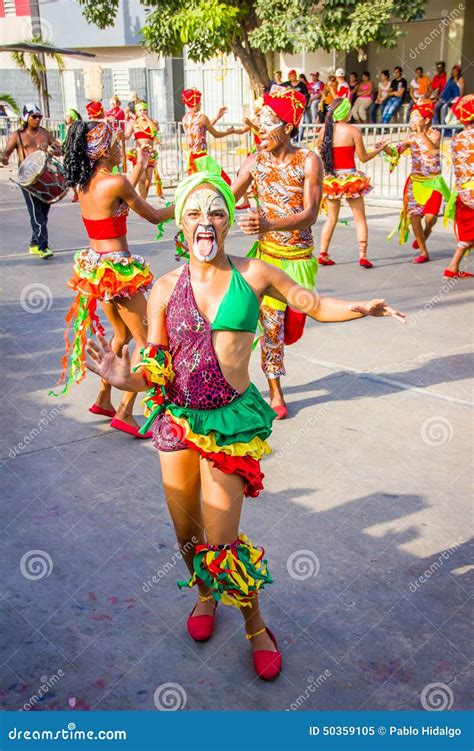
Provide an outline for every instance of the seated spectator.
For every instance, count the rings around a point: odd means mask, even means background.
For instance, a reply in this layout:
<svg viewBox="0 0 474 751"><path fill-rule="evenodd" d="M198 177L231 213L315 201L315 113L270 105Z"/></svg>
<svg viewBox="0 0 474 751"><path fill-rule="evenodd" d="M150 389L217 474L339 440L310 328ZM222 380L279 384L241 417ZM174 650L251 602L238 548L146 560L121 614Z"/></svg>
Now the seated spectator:
<svg viewBox="0 0 474 751"><path fill-rule="evenodd" d="M358 77L357 73L353 72L349 76L349 84L350 94L349 98L352 105L353 105L357 96L357 88L359 84Z"/></svg>
<svg viewBox="0 0 474 751"><path fill-rule="evenodd" d="M394 78L392 79L390 88L386 100L382 107L382 122L385 124L390 123L393 118L400 109L401 109L407 89L407 82L403 75L403 69L399 66L394 67Z"/></svg>
<svg viewBox="0 0 474 751"><path fill-rule="evenodd" d="M376 98L370 109L370 123L377 123L377 114L379 109L385 101L388 95L388 93L391 87L391 83L389 75L389 70L385 69L380 72L377 94Z"/></svg>
<svg viewBox="0 0 474 751"><path fill-rule="evenodd" d="M335 72L335 83L331 83L329 84L331 92L333 99L338 98L350 98L351 91L349 85L345 79L345 72L343 68L338 68ZM329 82L333 77L331 75Z"/></svg>
<svg viewBox="0 0 474 751"><path fill-rule="evenodd" d="M311 117L311 121L315 124L318 120L318 110L324 87L323 82L319 80L319 72L314 72L310 74L311 81L309 83Z"/></svg>
<svg viewBox="0 0 474 751"><path fill-rule="evenodd" d="M413 106L420 98L425 99L429 98L431 93L431 83L429 78L423 74L423 68L418 66L415 70L415 77L410 82L409 92L410 94L410 102L407 109L406 118L405 122L408 123Z"/></svg>
<svg viewBox="0 0 474 751"><path fill-rule="evenodd" d="M431 93L430 98L435 100L439 99L446 85L447 81L447 76L445 68L445 61L440 61L436 63L436 73L431 82Z"/></svg>
<svg viewBox="0 0 474 751"><path fill-rule="evenodd" d="M451 72L451 76L441 94L440 98L436 103L432 122L435 124L445 124L446 120L446 116L448 112L450 104L456 99L464 95L464 80L461 69L459 65L453 65Z"/></svg>
<svg viewBox="0 0 474 751"><path fill-rule="evenodd" d="M357 86L356 97L351 113L356 123L367 123L370 109L372 104L374 88L373 83L370 78L370 72L365 70L362 74L362 82Z"/></svg>
<svg viewBox="0 0 474 751"><path fill-rule="evenodd" d="M275 70L274 73L274 78L272 82L273 83L279 85L283 85L283 80L282 71L280 70Z"/></svg>

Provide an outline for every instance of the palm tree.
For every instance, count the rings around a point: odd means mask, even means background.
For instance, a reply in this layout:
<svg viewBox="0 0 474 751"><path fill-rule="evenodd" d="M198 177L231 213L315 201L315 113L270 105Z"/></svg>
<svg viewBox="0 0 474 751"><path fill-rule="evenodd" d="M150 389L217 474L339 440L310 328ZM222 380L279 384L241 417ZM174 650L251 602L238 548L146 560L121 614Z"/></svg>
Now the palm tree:
<svg viewBox="0 0 474 751"><path fill-rule="evenodd" d="M4 104L3 103L8 105L15 114L18 114L19 110L18 105L15 99L10 94L4 93L0 93L0 103Z"/></svg>
<svg viewBox="0 0 474 751"><path fill-rule="evenodd" d="M47 116L49 115L49 101L50 96L47 90L46 71L45 56L55 61L60 72L64 71L65 67L62 55L56 51L52 44L36 37L30 40L22 40L22 44L34 45L39 44L43 47L50 47L51 51L41 50L41 52L33 51L16 51L12 53L12 58L17 67L21 70L27 72L38 93L41 108L43 113Z"/></svg>

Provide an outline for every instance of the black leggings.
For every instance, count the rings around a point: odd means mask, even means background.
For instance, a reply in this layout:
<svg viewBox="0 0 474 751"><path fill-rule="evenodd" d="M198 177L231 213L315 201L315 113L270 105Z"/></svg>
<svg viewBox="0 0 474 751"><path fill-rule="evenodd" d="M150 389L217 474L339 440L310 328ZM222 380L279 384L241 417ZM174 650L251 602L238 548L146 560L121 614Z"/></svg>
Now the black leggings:
<svg viewBox="0 0 474 751"><path fill-rule="evenodd" d="M48 231L47 224L50 205L41 200L22 188L22 191L28 211L29 215L32 232L31 241L31 245L37 245L41 251L48 248Z"/></svg>

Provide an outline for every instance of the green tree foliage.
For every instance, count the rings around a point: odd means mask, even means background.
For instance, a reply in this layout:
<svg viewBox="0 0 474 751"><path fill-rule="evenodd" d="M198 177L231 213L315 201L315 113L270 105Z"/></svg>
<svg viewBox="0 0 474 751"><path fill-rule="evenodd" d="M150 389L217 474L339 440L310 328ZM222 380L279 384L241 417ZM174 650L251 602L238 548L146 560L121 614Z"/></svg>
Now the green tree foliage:
<svg viewBox="0 0 474 751"><path fill-rule="evenodd" d="M148 12L147 20L142 30L145 45L148 50L163 55L177 55L186 44L190 59L200 63L220 53L231 52L240 59L255 89L268 82L272 75L273 53L278 52L310 51L318 49L345 51L359 50L372 41L386 47L394 47L402 31L392 20L408 21L422 17L427 0L323 0L317 3L306 0L141 0ZM88 21L103 29L114 24L120 0L78 0Z"/></svg>
<svg viewBox="0 0 474 751"><path fill-rule="evenodd" d="M42 110L45 114L49 114L49 108L48 101L50 96L47 90L45 73L46 73L45 57L55 61L60 71L64 71L65 67L62 55L56 51L52 45L37 37L30 40L22 40L22 42L33 45L39 43L47 47L51 47L51 51L40 51L42 52L30 51L26 52L18 51L12 52L12 58L16 66L21 70L27 72L38 93L39 101Z"/></svg>

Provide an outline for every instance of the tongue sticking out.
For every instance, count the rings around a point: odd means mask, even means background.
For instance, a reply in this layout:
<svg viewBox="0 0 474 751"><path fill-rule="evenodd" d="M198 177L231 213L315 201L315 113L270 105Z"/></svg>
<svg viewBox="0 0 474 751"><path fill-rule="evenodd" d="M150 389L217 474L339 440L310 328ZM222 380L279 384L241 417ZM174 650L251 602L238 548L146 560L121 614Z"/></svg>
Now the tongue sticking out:
<svg viewBox="0 0 474 751"><path fill-rule="evenodd" d="M213 249L214 242L214 238L212 236L208 236L198 235L196 239L197 250L202 257L208 257L211 253Z"/></svg>

